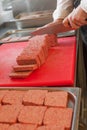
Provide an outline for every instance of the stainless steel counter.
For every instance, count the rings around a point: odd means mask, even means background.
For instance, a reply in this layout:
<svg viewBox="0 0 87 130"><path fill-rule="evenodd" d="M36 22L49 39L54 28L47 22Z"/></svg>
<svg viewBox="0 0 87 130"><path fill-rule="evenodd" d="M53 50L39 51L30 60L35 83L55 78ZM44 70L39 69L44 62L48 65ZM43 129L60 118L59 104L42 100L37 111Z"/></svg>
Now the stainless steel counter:
<svg viewBox="0 0 87 130"><path fill-rule="evenodd" d="M14 23L9 24L9 21L8 23L4 23L1 25L0 26L0 37L5 33L10 30L17 29L16 24Z"/></svg>

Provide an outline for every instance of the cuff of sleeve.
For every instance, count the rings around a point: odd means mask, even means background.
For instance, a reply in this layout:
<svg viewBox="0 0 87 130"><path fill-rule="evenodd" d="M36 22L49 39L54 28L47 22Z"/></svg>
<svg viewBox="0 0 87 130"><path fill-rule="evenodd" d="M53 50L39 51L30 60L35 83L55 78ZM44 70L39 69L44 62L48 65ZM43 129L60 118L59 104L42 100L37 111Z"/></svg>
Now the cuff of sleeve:
<svg viewBox="0 0 87 130"><path fill-rule="evenodd" d="M59 19L64 19L67 15L68 17L68 15L73 9L72 8L66 9L62 9L61 7L59 8L58 8L54 11L53 16L53 18L54 20Z"/></svg>
<svg viewBox="0 0 87 130"><path fill-rule="evenodd" d="M87 14L87 0L82 0L80 4L80 6Z"/></svg>

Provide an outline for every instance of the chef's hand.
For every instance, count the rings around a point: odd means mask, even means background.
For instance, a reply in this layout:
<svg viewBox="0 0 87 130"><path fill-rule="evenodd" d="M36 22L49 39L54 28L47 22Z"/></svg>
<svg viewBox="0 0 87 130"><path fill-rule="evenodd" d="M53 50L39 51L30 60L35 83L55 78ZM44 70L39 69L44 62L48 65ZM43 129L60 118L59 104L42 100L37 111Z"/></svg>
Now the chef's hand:
<svg viewBox="0 0 87 130"><path fill-rule="evenodd" d="M87 13L79 6L71 12L63 21L64 26L67 27L71 26L72 28L77 29L81 26L82 26L87 24Z"/></svg>
<svg viewBox="0 0 87 130"><path fill-rule="evenodd" d="M63 19L57 19L54 21L49 23L42 27L50 27L54 25L56 25L62 23Z"/></svg>
<svg viewBox="0 0 87 130"><path fill-rule="evenodd" d="M62 23L63 19L58 19L54 21L43 26L37 29L33 32L32 31L31 35L39 35L44 34L48 32L49 33L54 33L56 36L57 32L57 25L61 23Z"/></svg>

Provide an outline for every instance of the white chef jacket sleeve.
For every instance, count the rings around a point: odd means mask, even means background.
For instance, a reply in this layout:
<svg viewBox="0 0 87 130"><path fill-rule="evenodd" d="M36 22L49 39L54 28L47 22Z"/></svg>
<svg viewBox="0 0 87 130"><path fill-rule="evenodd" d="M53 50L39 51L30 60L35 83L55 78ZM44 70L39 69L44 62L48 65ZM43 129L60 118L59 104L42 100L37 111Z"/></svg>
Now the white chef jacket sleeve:
<svg viewBox="0 0 87 130"><path fill-rule="evenodd" d="M83 10L87 13L87 0L81 0L81 1L80 5Z"/></svg>
<svg viewBox="0 0 87 130"><path fill-rule="evenodd" d="M56 9L53 14L53 18L54 20L59 19L61 19L59 18L63 19L73 10L74 6L74 0L57 0L57 5Z"/></svg>

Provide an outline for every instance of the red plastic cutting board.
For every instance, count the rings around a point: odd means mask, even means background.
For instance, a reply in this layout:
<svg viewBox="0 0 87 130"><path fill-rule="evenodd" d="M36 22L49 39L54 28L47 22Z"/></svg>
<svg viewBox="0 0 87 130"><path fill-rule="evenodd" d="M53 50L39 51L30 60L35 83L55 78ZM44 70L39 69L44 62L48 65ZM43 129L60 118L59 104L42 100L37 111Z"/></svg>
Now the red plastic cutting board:
<svg viewBox="0 0 87 130"><path fill-rule="evenodd" d="M46 61L40 68L36 70L28 77L24 79L11 79L9 76L12 70L12 66L16 64L16 58L24 48L25 47L26 47L28 43L27 42L23 42L15 43L4 44L0 46L0 86L5 87L9 86L12 87L19 87L26 86L24 87L31 86L73 86L74 82L75 67L76 53L76 38L74 37L64 37L66 38L62 38L58 39L59 45L55 47L51 49L50 49L48 57Z"/></svg>

